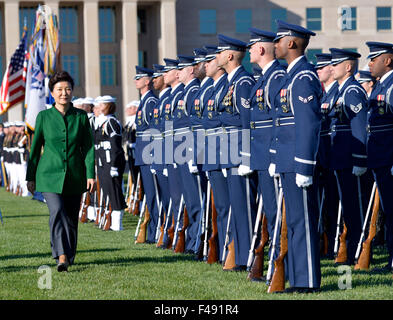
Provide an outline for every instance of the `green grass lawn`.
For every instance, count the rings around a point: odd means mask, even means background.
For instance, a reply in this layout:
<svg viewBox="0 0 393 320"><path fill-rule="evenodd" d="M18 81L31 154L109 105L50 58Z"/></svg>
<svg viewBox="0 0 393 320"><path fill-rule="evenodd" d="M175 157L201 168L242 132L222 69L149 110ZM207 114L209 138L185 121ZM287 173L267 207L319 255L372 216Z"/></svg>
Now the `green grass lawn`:
<svg viewBox="0 0 393 320"><path fill-rule="evenodd" d="M392 274L373 274L369 272L351 272L352 289L340 290L338 284L341 276L331 260L322 260L322 284L320 293L312 294L268 294L266 284L247 281L247 272L234 273L223 272L220 265L194 261L191 255L177 254L169 250L163 250L148 244L134 244L134 235L137 222L137 218L127 213L124 218L124 231L116 232L99 230L93 223L79 224L78 248L75 265L71 266L68 273L57 273L55 261L51 257L49 238L48 211L46 204L27 198L17 197L0 188L0 207L3 215L4 225L0 227L0 300L50 300L54 299L69 300L99 299L134 300L265 300L272 299L299 300L303 299L330 300L381 300L393 298L392 283ZM375 251L373 267L382 267L386 262L387 256L386 249L378 247ZM45 275L49 277L50 271L51 289L40 289L39 285ZM41 266L50 266L42 273L38 273Z"/></svg>

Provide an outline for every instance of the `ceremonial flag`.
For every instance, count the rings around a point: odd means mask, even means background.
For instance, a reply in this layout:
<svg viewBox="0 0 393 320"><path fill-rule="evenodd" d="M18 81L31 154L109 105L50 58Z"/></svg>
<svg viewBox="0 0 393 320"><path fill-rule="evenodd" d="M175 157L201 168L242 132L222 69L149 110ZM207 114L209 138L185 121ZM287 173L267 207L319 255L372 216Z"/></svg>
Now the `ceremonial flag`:
<svg viewBox="0 0 393 320"><path fill-rule="evenodd" d="M27 62L26 58L27 48L27 28L25 27L22 38L14 54L12 55L11 60L5 72L0 90L0 114L4 113L11 107L18 103L23 101L25 97L25 90L26 76Z"/></svg>

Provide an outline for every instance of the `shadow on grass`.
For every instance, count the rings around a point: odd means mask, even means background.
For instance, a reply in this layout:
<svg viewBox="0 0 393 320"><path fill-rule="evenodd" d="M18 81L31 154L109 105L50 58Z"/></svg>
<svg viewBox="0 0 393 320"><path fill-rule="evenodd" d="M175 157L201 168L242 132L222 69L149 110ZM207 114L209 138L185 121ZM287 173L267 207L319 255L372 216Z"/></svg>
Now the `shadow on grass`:
<svg viewBox="0 0 393 320"><path fill-rule="evenodd" d="M11 219L15 218L19 218L34 217L49 217L49 213L47 214L34 214L18 215L5 215L3 214L4 221L5 220Z"/></svg>

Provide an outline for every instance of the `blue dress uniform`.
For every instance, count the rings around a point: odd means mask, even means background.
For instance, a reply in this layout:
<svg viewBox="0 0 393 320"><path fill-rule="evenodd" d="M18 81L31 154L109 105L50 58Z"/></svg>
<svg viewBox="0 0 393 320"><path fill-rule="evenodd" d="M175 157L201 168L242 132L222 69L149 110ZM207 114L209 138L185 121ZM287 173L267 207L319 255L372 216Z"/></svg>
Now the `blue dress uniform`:
<svg viewBox="0 0 393 320"><path fill-rule="evenodd" d="M319 138L321 117L320 112L320 99L322 95L322 89L314 67L304 56L300 56L288 66L285 81L283 81L281 89L274 102L276 108L275 131L275 154L276 173L280 173L285 201L288 236L288 251L287 258L288 276L291 289L305 288L316 289L320 287L321 273L320 269L319 240L317 226L318 215L317 196L317 183L314 175ZM286 36L291 36L309 39L314 33L302 27L277 20L278 30L275 42ZM297 176L313 177L314 183L306 187L298 187L297 182Z"/></svg>
<svg viewBox="0 0 393 320"><path fill-rule="evenodd" d="M200 83L199 79L195 78L185 85L182 94L173 111L174 145L174 159L177 164L180 179L182 183L182 188L188 216L188 224L186 238L185 251L188 253L196 253L195 249L199 226L200 216L203 210L206 191L206 179L204 175L201 175L197 172L193 174L190 171L188 162L193 160L192 152L193 146L193 134L190 128L190 113L194 101L194 97L200 89ZM195 65L194 57L181 55L178 55L179 62L178 67L179 69Z"/></svg>
<svg viewBox="0 0 393 320"><path fill-rule="evenodd" d="M386 236L386 241L389 255L387 269L391 271L393 266L393 202L391 194L393 187L393 178L392 173L393 157L393 72L392 69L381 77L374 87L369 99L369 110L367 116L367 145L368 167L371 168L379 191L382 208L385 214ZM371 61L380 55L386 53L393 53L393 44L389 43L371 42L367 42L370 52L369 57Z"/></svg>
<svg viewBox="0 0 393 320"><path fill-rule="evenodd" d="M255 81L241 64L228 75L227 82L218 99L218 117L223 128L223 140L220 144L220 149L224 156L221 160L221 167L227 169L227 178L231 208L231 236L233 237L235 252L235 262L238 268L243 269L247 266L248 255L251 243L252 235L252 230L255 223L257 207L256 202L256 177L252 175L248 176L239 176L237 170L241 164L249 167L250 149L249 131L250 125L250 104L249 99L252 87L255 85ZM222 35L218 35L219 43L217 53L226 50L245 51L248 43ZM226 151L224 143L227 145Z"/></svg>
<svg viewBox="0 0 393 320"><path fill-rule="evenodd" d="M164 138L163 145L164 165L168 173L169 193L172 200L172 207L170 220L167 227L170 228L172 220L173 218L176 227L179 208L183 190L176 163L174 163L173 154L173 112L174 108L181 96L184 88L184 84L180 83L171 88L170 96L163 102L163 118L161 122L163 135ZM177 68L179 61L175 59L164 58L165 66L164 73ZM166 248L168 243L168 234L165 233L163 241L163 248ZM179 222L179 228L182 228L182 218Z"/></svg>
<svg viewBox="0 0 393 320"><path fill-rule="evenodd" d="M160 223L163 223L164 212L168 213L170 198L168 178L164 173L164 169L163 144L162 125L163 113L165 101L169 98L171 89L168 87L160 91L157 103L154 107L150 123L150 130L153 146L153 162L151 165L151 170L153 174L155 174L159 194L162 207L161 212L161 219ZM163 74L164 66L155 64L153 66L154 70L153 79L164 75Z"/></svg>
<svg viewBox="0 0 393 320"><path fill-rule="evenodd" d="M322 213L318 219L323 219L318 224L323 229L318 231L326 231L328 246L327 257L332 258L334 257L334 246L336 231L336 224L337 220L339 199L336 178L334 172L330 167L330 118L327 116L333 107L332 102L338 90L339 86L337 80L325 87L321 101L321 109L322 117L320 139L317 158L318 160L316 171L319 181L319 195L320 199L319 203L321 207ZM316 69L323 68L331 64L332 56L330 53L315 54L317 60ZM327 224L324 226L324 221Z"/></svg>
<svg viewBox="0 0 393 320"><path fill-rule="evenodd" d="M273 137L275 110L271 103L281 88L281 82L285 76L286 72L284 67L277 60L273 60L265 66L260 77L251 91L250 99L251 103L250 112L251 110L250 119L251 152L250 169L257 171L258 177L258 192L262 197L264 212L266 216L268 224L268 231L270 239L273 239L274 230L277 210L277 202L274 178L270 176L268 169L271 162L271 157L270 150ZM277 34L265 31L254 28L250 28L251 38L248 47L250 47L257 42L272 42ZM274 253L278 254L279 250Z"/></svg>
<svg viewBox="0 0 393 320"><path fill-rule="evenodd" d="M330 166L335 172L337 180L339 195L342 207L343 220L347 228L347 263L353 265L357 246L361 234L363 214L362 210L361 197L359 194L360 176L358 180L354 173L354 167L367 168L366 139L366 125L367 107L368 103L367 98L367 94L364 90L352 75L341 84L332 102L333 107L328 115L330 119L330 135L331 141ZM332 64L334 65L350 59L355 60L361 55L353 51L331 48L332 60Z"/></svg>
<svg viewBox="0 0 393 320"><path fill-rule="evenodd" d="M212 190L217 214L217 224L219 261L221 261L224 248L230 203L229 198L229 191L227 181L222 172L220 162L220 137L222 130L221 122L218 118L218 98L227 81L227 75L225 72L221 77L214 82L212 86L207 88L206 92L201 100L203 127L205 130L205 145L204 162L202 168L208 175ZM217 47L213 46L206 46L207 51L206 60L209 61L215 59Z"/></svg>
<svg viewBox="0 0 393 320"><path fill-rule="evenodd" d="M157 102L157 99L151 90L150 90L141 97L140 104L137 110L136 119L136 137L135 160L135 165L140 167L142 184L144 192L146 196L146 204L150 214L150 218L147 233L147 243L154 243L158 219L158 212L159 212L156 199L156 195L153 178L150 168L151 160L150 150L151 136L149 130L150 123L153 110ZM136 66L136 74L135 78L142 77L151 77L154 72L153 70Z"/></svg>

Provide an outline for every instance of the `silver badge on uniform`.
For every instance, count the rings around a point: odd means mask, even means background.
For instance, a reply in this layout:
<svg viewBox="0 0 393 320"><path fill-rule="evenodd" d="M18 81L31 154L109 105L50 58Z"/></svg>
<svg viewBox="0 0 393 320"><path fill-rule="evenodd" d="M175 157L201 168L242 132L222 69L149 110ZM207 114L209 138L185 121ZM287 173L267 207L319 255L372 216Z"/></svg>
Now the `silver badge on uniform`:
<svg viewBox="0 0 393 320"><path fill-rule="evenodd" d="M354 105L350 104L350 108L354 113L358 113L362 108L362 103L358 103L360 104Z"/></svg>

